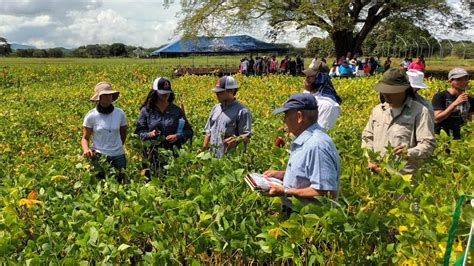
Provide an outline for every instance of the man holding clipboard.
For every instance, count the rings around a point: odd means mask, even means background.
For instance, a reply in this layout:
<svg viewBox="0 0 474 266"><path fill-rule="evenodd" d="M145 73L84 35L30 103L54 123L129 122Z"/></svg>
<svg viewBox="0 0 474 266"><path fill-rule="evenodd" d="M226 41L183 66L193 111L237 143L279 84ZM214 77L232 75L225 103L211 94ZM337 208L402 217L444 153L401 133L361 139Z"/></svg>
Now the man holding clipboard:
<svg viewBox="0 0 474 266"><path fill-rule="evenodd" d="M311 94L304 93L291 96L285 103L283 107L275 110L273 114L285 113L284 121L290 132L297 137L291 144L290 157L285 171L271 170L264 171L264 176L279 179L283 181L283 185L273 182L269 182L270 188L266 196L282 196L283 206L283 210L288 218L292 211L291 201L287 197L298 197L303 204L317 203L316 196L328 196L332 198L337 198L339 187L339 178L341 173L340 158L335 145L333 141L317 123L318 117L318 108L316 100Z"/></svg>

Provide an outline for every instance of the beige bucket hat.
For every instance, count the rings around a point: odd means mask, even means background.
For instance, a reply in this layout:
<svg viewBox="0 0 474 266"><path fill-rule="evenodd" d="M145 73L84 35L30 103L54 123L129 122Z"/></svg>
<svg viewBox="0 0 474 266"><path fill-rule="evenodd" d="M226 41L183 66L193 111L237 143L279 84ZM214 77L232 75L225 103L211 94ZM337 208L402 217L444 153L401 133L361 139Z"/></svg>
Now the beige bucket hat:
<svg viewBox="0 0 474 266"><path fill-rule="evenodd" d="M95 87L95 93L93 97L90 100L94 102L98 102L100 98L101 94L102 95L112 94L113 96L112 102L116 101L119 95L119 92L112 89L112 85L110 83L104 82L99 82Z"/></svg>

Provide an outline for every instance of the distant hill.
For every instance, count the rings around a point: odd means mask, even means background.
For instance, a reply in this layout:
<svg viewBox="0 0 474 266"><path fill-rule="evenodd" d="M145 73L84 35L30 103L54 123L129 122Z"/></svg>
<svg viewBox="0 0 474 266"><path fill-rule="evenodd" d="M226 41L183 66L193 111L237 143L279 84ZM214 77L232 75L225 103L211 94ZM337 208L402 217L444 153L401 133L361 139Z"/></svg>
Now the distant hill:
<svg viewBox="0 0 474 266"><path fill-rule="evenodd" d="M10 43L10 44L12 50L25 49L36 49L36 47L28 45L19 44L15 43Z"/></svg>
<svg viewBox="0 0 474 266"><path fill-rule="evenodd" d="M70 49L62 47L55 47L53 48L49 48L52 49L59 49L63 51L64 52L69 52L75 49Z"/></svg>

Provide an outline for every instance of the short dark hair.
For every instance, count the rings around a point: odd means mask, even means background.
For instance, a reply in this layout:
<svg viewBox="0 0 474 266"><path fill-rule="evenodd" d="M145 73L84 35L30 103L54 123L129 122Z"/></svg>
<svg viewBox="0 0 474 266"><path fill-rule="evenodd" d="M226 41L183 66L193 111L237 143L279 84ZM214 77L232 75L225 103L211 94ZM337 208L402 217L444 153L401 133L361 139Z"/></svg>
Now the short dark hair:
<svg viewBox="0 0 474 266"><path fill-rule="evenodd" d="M318 109L313 109L315 110L298 110L301 111L303 114L305 119L308 119L306 120L312 123L312 124L317 122L318 118Z"/></svg>

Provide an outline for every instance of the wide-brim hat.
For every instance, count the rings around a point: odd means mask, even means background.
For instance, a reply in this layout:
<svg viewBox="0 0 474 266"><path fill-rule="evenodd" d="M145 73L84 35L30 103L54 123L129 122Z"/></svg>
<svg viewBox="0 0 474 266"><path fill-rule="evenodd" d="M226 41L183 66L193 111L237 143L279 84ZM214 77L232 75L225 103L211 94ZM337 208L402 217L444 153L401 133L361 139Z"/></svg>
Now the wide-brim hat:
<svg viewBox="0 0 474 266"><path fill-rule="evenodd" d="M424 77L424 73L420 71L415 70L411 69L413 70L409 70L405 73L407 74L409 79L410 85L413 88L420 89L424 89L429 87L424 83L423 82Z"/></svg>
<svg viewBox="0 0 474 266"><path fill-rule="evenodd" d="M157 91L158 94L168 94L173 93L173 91L171 87L171 82L166 78L163 77L159 77L154 80L152 87L153 90Z"/></svg>
<svg viewBox="0 0 474 266"><path fill-rule="evenodd" d="M391 68L385 71L380 82L374 86L374 90L375 90L381 93L394 94L403 92L410 88L411 86L405 71L398 68Z"/></svg>
<svg viewBox="0 0 474 266"><path fill-rule="evenodd" d="M119 92L112 89L112 85L110 83L104 82L99 82L95 87L95 92L94 96L89 99L94 102L98 102L100 100L100 96L103 95L113 94L112 102L116 101L117 100L119 96Z"/></svg>
<svg viewBox="0 0 474 266"><path fill-rule="evenodd" d="M230 76L222 76L218 81L215 87L210 90L213 90L211 91L216 93L226 91L224 90L237 89L238 87L237 81L232 77Z"/></svg>

